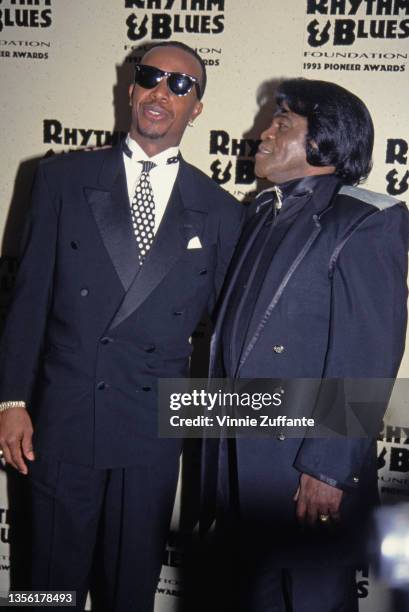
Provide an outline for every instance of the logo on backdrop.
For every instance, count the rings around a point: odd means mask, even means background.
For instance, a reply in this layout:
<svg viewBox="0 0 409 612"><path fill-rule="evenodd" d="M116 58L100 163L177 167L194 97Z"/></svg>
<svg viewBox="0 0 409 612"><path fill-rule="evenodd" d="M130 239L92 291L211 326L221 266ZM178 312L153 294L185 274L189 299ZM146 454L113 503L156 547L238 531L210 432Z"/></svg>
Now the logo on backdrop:
<svg viewBox="0 0 409 612"><path fill-rule="evenodd" d="M387 140L386 147L386 164L393 166L387 173L386 176L387 191L390 195L400 197L408 191L409 185L408 153L409 149L409 142L403 138L392 138Z"/></svg>
<svg viewBox="0 0 409 612"><path fill-rule="evenodd" d="M9 544L9 509L2 507L0 509L0 542L3 544Z"/></svg>
<svg viewBox="0 0 409 612"><path fill-rule="evenodd" d="M32 40L12 40L0 39L0 57L4 58L31 59L48 59L49 55L48 50L51 46L51 42Z"/></svg>
<svg viewBox="0 0 409 612"><path fill-rule="evenodd" d="M156 591L157 594L162 595L177 597L182 596L181 585L181 581L174 577L162 577L162 574L159 579Z"/></svg>
<svg viewBox="0 0 409 612"><path fill-rule="evenodd" d="M131 41L136 42L146 40L168 40L181 34L186 35L191 34L195 36L199 35L218 35L224 31L224 14L225 0L124 0L124 7L130 11L126 18L126 26L127 38Z"/></svg>
<svg viewBox="0 0 409 612"><path fill-rule="evenodd" d="M356 578L357 594L359 599L367 598L369 593L369 571L367 567L363 567L361 568L357 568Z"/></svg>
<svg viewBox="0 0 409 612"><path fill-rule="evenodd" d="M378 476L379 490L383 501L403 499L407 499L409 495L409 427L394 425L385 426L378 439Z"/></svg>
<svg viewBox="0 0 409 612"><path fill-rule="evenodd" d="M49 28L52 24L52 0L0 0L0 32L4 32L9 28L20 28L24 29L31 28Z"/></svg>
<svg viewBox="0 0 409 612"><path fill-rule="evenodd" d="M307 12L306 39L309 47L316 48L322 47L328 44L336 46L350 46L359 40L376 41L405 39L409 37L409 18L403 18L409 15L409 0L307 0Z"/></svg>
<svg viewBox="0 0 409 612"><path fill-rule="evenodd" d="M211 47L203 46L201 47L194 47L195 51L200 55L204 63L208 67L215 67L221 65L222 48L218 47ZM126 52L136 48L135 53L127 56L126 61L129 63L138 63L144 54L149 50L150 46L149 44L145 45L139 45L127 44L123 47Z"/></svg>
<svg viewBox="0 0 409 612"><path fill-rule="evenodd" d="M25 35L28 29L44 32L44 28L49 28L52 24L52 0L0 0L0 31L5 37L0 40L0 58L32 60L47 60L49 57L50 42L42 40L21 40L17 39L9 40L6 37L11 30L15 36L18 30Z"/></svg>
<svg viewBox="0 0 409 612"><path fill-rule="evenodd" d="M63 123L56 119L43 119L43 144L52 144L67 145L73 147L97 147L108 146L117 144L126 136L126 132L96 129L72 127L65 127Z"/></svg>
<svg viewBox="0 0 409 612"><path fill-rule="evenodd" d="M219 185L223 185L231 181L240 186L248 186L253 184L255 180L254 167L254 159L260 140L255 140L247 138L233 138L226 130L210 130L210 137L209 154L217 157L211 162L210 169L210 174L212 179L216 181Z"/></svg>
<svg viewBox="0 0 409 612"><path fill-rule="evenodd" d="M183 563L183 539L179 533L171 531L169 534L168 539L167 546L162 558L162 568L156 591L156 594L176 597L180 597L182 594L182 584L178 570Z"/></svg>

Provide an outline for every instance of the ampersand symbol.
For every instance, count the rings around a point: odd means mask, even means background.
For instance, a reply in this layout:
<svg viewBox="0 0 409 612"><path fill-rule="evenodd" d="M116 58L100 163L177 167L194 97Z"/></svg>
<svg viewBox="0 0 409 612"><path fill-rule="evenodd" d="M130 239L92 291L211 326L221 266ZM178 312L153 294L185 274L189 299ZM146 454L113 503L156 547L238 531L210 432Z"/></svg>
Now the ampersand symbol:
<svg viewBox="0 0 409 612"><path fill-rule="evenodd" d="M148 33L147 22L148 24L148 15L145 15L142 21L138 27L138 19L135 14L130 14L126 21L126 25L128 26L128 30L127 34L129 39L134 41L139 40L145 37Z"/></svg>
<svg viewBox="0 0 409 612"><path fill-rule="evenodd" d="M308 24L307 29L309 35L308 40L308 44L313 47L318 47L323 45L327 43L330 38L329 33L331 25L329 19L326 24L322 30L320 30L318 20L315 19Z"/></svg>
<svg viewBox="0 0 409 612"><path fill-rule="evenodd" d="M220 160L217 160L212 163L210 168L212 172L212 179L216 181L219 185L227 183L231 178L231 173L232 163L230 160L222 173L221 168L221 164Z"/></svg>
<svg viewBox="0 0 409 612"><path fill-rule="evenodd" d="M401 195L407 191L409 186L409 171L407 170L400 181L398 181L398 173L396 169L392 169L394 170L390 170L386 176L387 184L387 193L393 196Z"/></svg>

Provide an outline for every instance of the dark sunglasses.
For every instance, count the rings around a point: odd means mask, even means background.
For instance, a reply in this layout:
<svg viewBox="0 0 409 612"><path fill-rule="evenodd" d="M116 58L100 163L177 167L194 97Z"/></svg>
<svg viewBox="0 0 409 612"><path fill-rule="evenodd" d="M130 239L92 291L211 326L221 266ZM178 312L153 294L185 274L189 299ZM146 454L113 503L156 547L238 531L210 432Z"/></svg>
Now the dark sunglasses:
<svg viewBox="0 0 409 612"><path fill-rule="evenodd" d="M167 78L167 86L171 93L175 94L177 96L186 96L195 85L198 99L202 98L198 79L192 76L182 73L164 71L156 67L140 64L135 65L135 83L146 89L151 89L157 86L163 78Z"/></svg>

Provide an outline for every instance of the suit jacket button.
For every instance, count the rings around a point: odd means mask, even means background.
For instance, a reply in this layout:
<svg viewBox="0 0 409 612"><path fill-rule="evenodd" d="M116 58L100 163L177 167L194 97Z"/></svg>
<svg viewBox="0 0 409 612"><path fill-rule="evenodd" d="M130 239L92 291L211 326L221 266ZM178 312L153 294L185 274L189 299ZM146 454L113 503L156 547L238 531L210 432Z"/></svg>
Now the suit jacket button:
<svg viewBox="0 0 409 612"><path fill-rule="evenodd" d="M100 340L101 344L106 345L110 343L111 342L113 342L112 338L108 337L104 337Z"/></svg>
<svg viewBox="0 0 409 612"><path fill-rule="evenodd" d="M277 437L277 438L279 441L283 441L285 440L285 436L284 433L281 432Z"/></svg>
<svg viewBox="0 0 409 612"><path fill-rule="evenodd" d="M147 346L145 349L145 352L149 353L153 353L154 352L156 347L152 345L151 346Z"/></svg>
<svg viewBox="0 0 409 612"><path fill-rule="evenodd" d="M359 478L355 476L354 478L353 476L353 482L356 484L360 483L359 482Z"/></svg>
<svg viewBox="0 0 409 612"><path fill-rule="evenodd" d="M284 350L285 350L283 345L275 345L273 346L273 350L276 354L280 354L284 352Z"/></svg>
<svg viewBox="0 0 409 612"><path fill-rule="evenodd" d="M97 385L97 389L100 390L105 390L108 386L104 381L100 381Z"/></svg>
<svg viewBox="0 0 409 612"><path fill-rule="evenodd" d="M142 389L143 391L147 392L151 391L151 387L149 386L143 386Z"/></svg>
<svg viewBox="0 0 409 612"><path fill-rule="evenodd" d="M79 245L78 241L71 241L70 245L72 249L77 250L78 250L79 246Z"/></svg>
<svg viewBox="0 0 409 612"><path fill-rule="evenodd" d="M89 290L86 288L82 288L80 291L80 295L83 297L87 297L89 293Z"/></svg>

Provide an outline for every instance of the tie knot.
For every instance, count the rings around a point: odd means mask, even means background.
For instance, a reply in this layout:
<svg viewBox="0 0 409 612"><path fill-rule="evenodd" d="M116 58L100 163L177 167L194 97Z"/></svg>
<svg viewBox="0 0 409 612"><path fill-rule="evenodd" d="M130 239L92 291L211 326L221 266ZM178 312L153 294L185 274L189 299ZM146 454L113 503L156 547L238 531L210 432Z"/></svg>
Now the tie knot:
<svg viewBox="0 0 409 612"><path fill-rule="evenodd" d="M144 173L149 174L149 173L156 165L154 162L150 161L140 161L138 162L142 164L142 173Z"/></svg>

